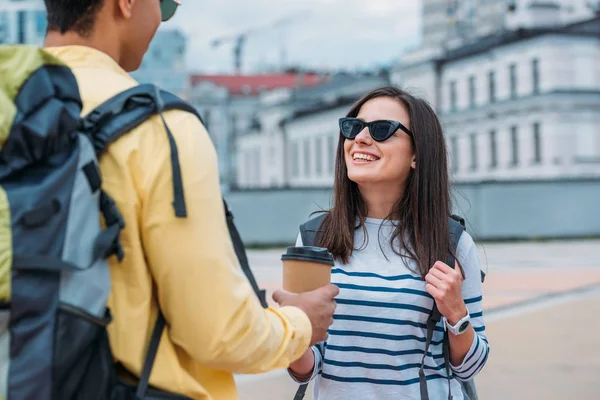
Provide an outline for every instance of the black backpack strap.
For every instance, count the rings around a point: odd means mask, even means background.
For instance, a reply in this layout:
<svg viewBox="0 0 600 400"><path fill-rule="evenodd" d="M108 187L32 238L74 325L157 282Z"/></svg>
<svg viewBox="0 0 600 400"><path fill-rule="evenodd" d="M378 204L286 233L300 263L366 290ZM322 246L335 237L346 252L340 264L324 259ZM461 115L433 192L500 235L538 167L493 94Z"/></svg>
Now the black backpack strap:
<svg viewBox="0 0 600 400"><path fill-rule="evenodd" d="M299 228L302 240L303 246L316 246L320 238L319 234L322 234L321 226L324 220L328 213L324 213L302 224Z"/></svg>
<svg viewBox="0 0 600 400"><path fill-rule="evenodd" d="M424 369L424 362L432 339L433 333L435 327L442 317L435 302L427 323L427 333L425 349L422 360L419 372L421 400L429 400L427 385ZM457 249L458 243L462 234L465 230L465 224L464 219L452 214L448 221L449 238L451 251L448 252L446 262L451 268L455 268L455 256ZM449 388L448 399L452 399L451 386L449 352L449 340L447 332L445 330L443 342L443 353Z"/></svg>
<svg viewBox="0 0 600 400"><path fill-rule="evenodd" d="M173 136L163 116L163 112L171 110L179 110L191 113L202 121L201 117L193 107L173 94L161 90L151 84L143 84L122 92L111 98L93 110L83 118L80 126L81 130L89 135L97 155L99 157L103 154L109 144L113 142L126 133L135 128L153 115L160 115L169 139L172 167L174 200L173 205L176 216L182 218L187 216L180 165L177 146Z"/></svg>
<svg viewBox="0 0 600 400"><path fill-rule="evenodd" d="M260 289L256 280L250 268L242 239L234 223L234 217L225 200L223 200L228 228L232 242L233 242L234 248L242 269L264 309L268 307L266 299L266 291Z"/></svg>
<svg viewBox="0 0 600 400"><path fill-rule="evenodd" d="M149 386L149 381L155 359L158 349L163 330L166 324L166 321L161 311L159 309L157 320L154 327L148 348L146 358L143 367L141 376L136 391L136 400L144 400Z"/></svg>

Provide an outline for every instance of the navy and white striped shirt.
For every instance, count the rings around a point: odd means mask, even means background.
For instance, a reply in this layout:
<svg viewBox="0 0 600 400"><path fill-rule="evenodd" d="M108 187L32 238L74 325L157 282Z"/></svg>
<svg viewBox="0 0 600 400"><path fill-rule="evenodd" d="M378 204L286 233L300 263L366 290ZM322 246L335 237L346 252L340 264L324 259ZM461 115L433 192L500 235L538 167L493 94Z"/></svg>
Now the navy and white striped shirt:
<svg viewBox="0 0 600 400"><path fill-rule="evenodd" d="M348 264L336 263L332 271L332 282L340 288L340 293L336 299L337 307L327 343L314 347L316 366L311 379L315 379L314 400L381 399L420 399L419 380L418 374L425 346L427 321L433 305L433 298L426 292L424 280L416 273L417 269L413 261L405 258L412 271L404 263L403 259L391 250L389 238L393 231L393 222L367 218L367 241L362 229L356 230L354 251ZM479 259L476 247L470 235L464 231L458 244L457 257L465 272L462 293L471 317L476 334L473 342L461 365L451 367L453 374L451 382L454 400L463 399L458 380L468 380L476 375L487 361L489 350L483 318ZM435 329L425 364L429 395L433 399L447 398L448 384L442 351L443 327L441 321ZM296 245L303 245L300 236Z"/></svg>

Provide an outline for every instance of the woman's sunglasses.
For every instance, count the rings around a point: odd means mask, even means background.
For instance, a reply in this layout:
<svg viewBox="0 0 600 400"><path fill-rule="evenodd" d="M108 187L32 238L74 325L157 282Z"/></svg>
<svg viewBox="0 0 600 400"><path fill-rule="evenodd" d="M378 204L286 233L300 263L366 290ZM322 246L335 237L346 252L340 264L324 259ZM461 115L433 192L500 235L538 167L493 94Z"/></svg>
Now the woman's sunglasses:
<svg viewBox="0 0 600 400"><path fill-rule="evenodd" d="M173 17L177 9L181 4L182 3L178 0L160 0L160 7L162 19L163 22L167 21Z"/></svg>
<svg viewBox="0 0 600 400"><path fill-rule="evenodd" d="M398 121L386 120L378 120L370 122L366 122L360 119L344 117L339 119L339 126L341 132L345 138L352 140L366 127L368 126L371 137L376 141L381 142L388 139L399 129L400 129L413 138L413 135L411 131Z"/></svg>

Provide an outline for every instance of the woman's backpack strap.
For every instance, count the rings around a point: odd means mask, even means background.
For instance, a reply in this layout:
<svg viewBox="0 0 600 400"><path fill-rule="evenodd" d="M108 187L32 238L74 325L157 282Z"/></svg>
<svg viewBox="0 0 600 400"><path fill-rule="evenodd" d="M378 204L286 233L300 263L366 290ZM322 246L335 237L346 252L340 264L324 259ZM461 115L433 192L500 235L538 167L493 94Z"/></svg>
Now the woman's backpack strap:
<svg viewBox="0 0 600 400"><path fill-rule="evenodd" d="M324 213L311 219L304 223L300 225L300 231L302 242L304 246L315 246L320 238L319 234L322 234L321 226L324 220L328 213Z"/></svg>

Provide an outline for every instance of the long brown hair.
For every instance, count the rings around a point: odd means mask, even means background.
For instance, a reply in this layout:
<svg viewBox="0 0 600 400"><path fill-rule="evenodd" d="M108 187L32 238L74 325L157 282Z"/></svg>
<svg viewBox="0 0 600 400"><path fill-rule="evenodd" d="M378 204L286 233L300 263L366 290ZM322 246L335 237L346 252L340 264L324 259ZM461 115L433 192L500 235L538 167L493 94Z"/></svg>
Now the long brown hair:
<svg viewBox="0 0 600 400"><path fill-rule="evenodd" d="M446 146L441 125L431 106L424 100L416 97L396 87L388 86L371 91L356 102L347 114L348 117L356 117L364 104L369 100L380 97L388 97L396 100L406 108L410 117L410 129L413 134L413 148L416 158L416 168L410 172L402 198L397 201L391 214L385 219L398 221L391 239L391 246L397 254L401 255L393 244L397 239L405 255L417 261L419 274L424 277L437 260L445 262L449 249L448 220L451 208L448 173ZM364 223L368 211L367 206L360 193L357 184L349 179L344 156L344 137L340 131L335 165L334 203L324 220L319 241L319 245L328 249L335 257L347 264L354 249L354 231L361 227L366 230Z"/></svg>

